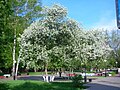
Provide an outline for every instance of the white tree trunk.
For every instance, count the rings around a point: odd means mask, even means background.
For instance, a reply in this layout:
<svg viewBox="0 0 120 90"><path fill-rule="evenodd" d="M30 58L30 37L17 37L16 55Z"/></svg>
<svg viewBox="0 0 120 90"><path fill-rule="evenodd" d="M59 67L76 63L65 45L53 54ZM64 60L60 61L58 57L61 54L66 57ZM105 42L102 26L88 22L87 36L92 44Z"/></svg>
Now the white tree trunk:
<svg viewBox="0 0 120 90"><path fill-rule="evenodd" d="M50 77L50 82L53 82L55 77L56 76L52 75Z"/></svg>
<svg viewBox="0 0 120 90"><path fill-rule="evenodd" d="M47 73L48 64L46 62L45 69L45 81L48 82L49 82L48 77L48 71Z"/></svg>
<svg viewBox="0 0 120 90"><path fill-rule="evenodd" d="M12 72L13 80L15 80L16 79L15 74L15 70L16 58L16 53L15 55L16 51L16 30L15 28L14 34L14 38L13 51L13 65Z"/></svg>
<svg viewBox="0 0 120 90"><path fill-rule="evenodd" d="M34 68L34 72L37 72L37 68L35 66Z"/></svg>
<svg viewBox="0 0 120 90"><path fill-rule="evenodd" d="M17 80L18 67L19 67L20 59L18 56L17 66L16 64L16 70L15 75Z"/></svg>
<svg viewBox="0 0 120 90"><path fill-rule="evenodd" d="M46 77L46 82L49 82L48 78L48 74Z"/></svg>
<svg viewBox="0 0 120 90"><path fill-rule="evenodd" d="M48 76L44 75L46 76L43 76L43 78L45 82L50 82L48 80Z"/></svg>

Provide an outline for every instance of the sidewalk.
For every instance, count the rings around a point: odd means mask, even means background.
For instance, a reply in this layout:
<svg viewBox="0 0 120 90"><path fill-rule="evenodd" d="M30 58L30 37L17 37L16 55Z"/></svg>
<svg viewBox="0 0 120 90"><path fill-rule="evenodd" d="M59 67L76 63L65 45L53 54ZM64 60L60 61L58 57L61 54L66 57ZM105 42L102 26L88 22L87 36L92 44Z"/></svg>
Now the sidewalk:
<svg viewBox="0 0 120 90"><path fill-rule="evenodd" d="M84 86L88 86L90 87L85 90L120 90L120 77L116 77L118 76L114 77L109 77L101 78L94 80L90 83L89 83Z"/></svg>

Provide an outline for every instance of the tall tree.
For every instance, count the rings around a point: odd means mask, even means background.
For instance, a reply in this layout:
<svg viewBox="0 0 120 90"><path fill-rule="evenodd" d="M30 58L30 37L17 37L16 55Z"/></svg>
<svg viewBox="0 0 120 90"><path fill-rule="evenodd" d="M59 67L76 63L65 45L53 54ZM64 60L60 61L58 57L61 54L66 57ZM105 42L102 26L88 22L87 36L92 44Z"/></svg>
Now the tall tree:
<svg viewBox="0 0 120 90"><path fill-rule="evenodd" d="M11 17L13 14L12 5L10 4L12 4L11 0L1 0L0 3L0 28L1 26L0 31L0 68L4 68L2 69L5 70L5 68L10 68L12 63L12 53L11 55L12 49L12 47L13 43L12 45L13 41L12 43L13 39L13 32L12 28L13 29L11 25L11 19L12 21Z"/></svg>
<svg viewBox="0 0 120 90"><path fill-rule="evenodd" d="M16 39L20 33L26 28L34 21L35 21L35 20L40 18L42 14L41 13L41 4L40 0L12 0L12 8L14 12L13 22L12 22L14 30L14 37L13 52L13 70L12 68L13 72L13 74L14 80L17 75L18 67L19 63L19 59L18 58L18 62L17 60L17 56L16 58L17 55L16 55L18 47L16 49L17 41ZM16 61L17 62L17 66L16 63Z"/></svg>
<svg viewBox="0 0 120 90"><path fill-rule="evenodd" d="M88 62L89 63L91 61L95 60L97 61L107 59L107 58L111 51L111 49L107 43L106 42L106 38L103 32L98 30L95 30L91 31L83 31L85 32L80 35L75 34L76 36L76 40L74 41L76 41L74 45L76 48L75 47L77 57L75 58L79 58L77 59L81 60L85 67L85 74L86 72L86 67ZM85 75L85 83L87 79L86 78L86 74Z"/></svg>
<svg viewBox="0 0 120 90"><path fill-rule="evenodd" d="M35 60L43 62L44 64L46 74L47 76L47 72L48 66L50 65L51 61L55 68L59 68L59 69L63 67L65 63L69 61L70 56L68 55L67 54L66 50L70 48L72 44L73 40L73 36L71 34L71 29L72 25L68 25L70 24L72 20L71 20L66 17L67 13L67 10L64 8L58 5L53 5L53 6L49 8L45 8L44 7L43 12L45 16L40 20L31 24L29 28L27 28L21 36L20 43L20 48L21 46L20 52L21 50L20 55L21 61L35 61ZM72 29L73 31L80 30L78 29ZM73 27L75 26L74 24Z"/></svg>
<svg viewBox="0 0 120 90"><path fill-rule="evenodd" d="M41 1L35 0L30 1L32 0L1 0L0 3L0 13L1 11L0 18L0 28L1 26L0 31L0 56L1 60L0 63L0 67L3 67L10 68L12 63L12 56L13 58L13 72L15 72L15 66L18 50L18 46L16 40L16 39L21 32L34 21L40 17L41 15L40 10L41 12ZM14 46L14 47L11 46L15 45ZM13 54L11 53L12 51L13 53ZM13 42L14 40L14 44Z"/></svg>
<svg viewBox="0 0 120 90"><path fill-rule="evenodd" d="M117 64L119 68L120 66L120 30L112 30L110 31L106 31L106 34L108 38L107 37L108 41L107 42L113 50L111 54L111 59L112 57L115 61L113 62L119 62Z"/></svg>

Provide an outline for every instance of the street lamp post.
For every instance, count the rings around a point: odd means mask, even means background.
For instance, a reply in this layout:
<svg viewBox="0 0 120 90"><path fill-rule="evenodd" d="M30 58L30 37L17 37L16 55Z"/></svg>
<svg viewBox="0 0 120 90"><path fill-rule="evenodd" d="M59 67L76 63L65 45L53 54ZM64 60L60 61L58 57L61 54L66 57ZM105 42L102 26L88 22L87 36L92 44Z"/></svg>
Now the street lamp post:
<svg viewBox="0 0 120 90"><path fill-rule="evenodd" d="M118 62L116 60L115 64L116 62L116 74L118 74L118 66L117 68Z"/></svg>
<svg viewBox="0 0 120 90"><path fill-rule="evenodd" d="M85 66L85 72L84 81L86 84L87 80L86 71L86 63Z"/></svg>
<svg viewBox="0 0 120 90"><path fill-rule="evenodd" d="M84 83L88 82L87 81L86 70L86 64L85 63L81 63L81 65L84 65L84 71L83 69L84 77Z"/></svg>
<svg viewBox="0 0 120 90"><path fill-rule="evenodd" d="M116 60L115 64L116 62L116 69L117 67L118 62Z"/></svg>
<svg viewBox="0 0 120 90"><path fill-rule="evenodd" d="M120 28L120 0L115 0L116 4L116 10L117 22L117 26L119 30Z"/></svg>

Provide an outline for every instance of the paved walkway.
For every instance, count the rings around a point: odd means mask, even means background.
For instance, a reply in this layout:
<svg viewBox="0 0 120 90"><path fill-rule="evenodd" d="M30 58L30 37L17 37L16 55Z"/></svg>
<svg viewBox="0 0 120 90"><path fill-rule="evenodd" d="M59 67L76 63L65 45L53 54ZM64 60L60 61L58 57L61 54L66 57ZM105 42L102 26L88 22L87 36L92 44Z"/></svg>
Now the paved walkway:
<svg viewBox="0 0 120 90"><path fill-rule="evenodd" d="M116 77L118 76L114 77L109 77L101 78L94 80L90 83L86 84L86 86L91 86L86 90L120 90L120 77Z"/></svg>

